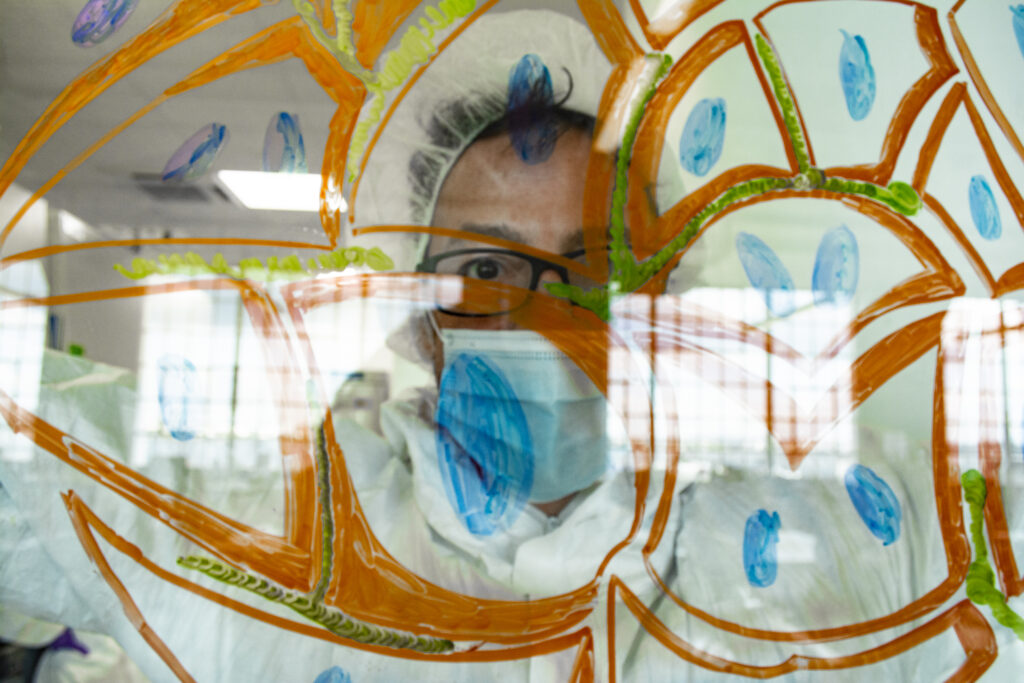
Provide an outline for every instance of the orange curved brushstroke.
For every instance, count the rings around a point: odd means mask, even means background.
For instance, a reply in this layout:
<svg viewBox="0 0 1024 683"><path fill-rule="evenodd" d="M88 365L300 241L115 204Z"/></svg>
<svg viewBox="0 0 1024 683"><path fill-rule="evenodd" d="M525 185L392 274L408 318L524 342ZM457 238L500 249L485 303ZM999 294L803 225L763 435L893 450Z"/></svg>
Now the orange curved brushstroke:
<svg viewBox="0 0 1024 683"><path fill-rule="evenodd" d="M867 164L845 167L833 167L825 170L827 175L833 175L870 182L885 186L891 181L894 168L914 122L924 106L945 82L959 72L947 51L935 9L917 5L914 17L919 45L930 66L927 72L911 86L901 99L893 115L883 141L880 159L876 164Z"/></svg>
<svg viewBox="0 0 1024 683"><path fill-rule="evenodd" d="M186 683L196 683L192 677L163 641L148 624L124 585L110 566L91 532L87 519L82 510L87 508L73 491L69 491L61 496L81 545L92 562L122 604L125 615L143 638L180 680Z"/></svg>
<svg viewBox="0 0 1024 683"><path fill-rule="evenodd" d="M349 202L349 223L355 222L355 206L360 182L372 152L381 134L386 127L399 104L403 101L408 92L439 55L466 29L488 10L498 2L498 0L488 0L458 25L452 31L438 46L436 50L426 63L419 67L406 81L387 109L365 149L362 157L357 175L351 186Z"/></svg>
<svg viewBox="0 0 1024 683"><path fill-rule="evenodd" d="M371 69L384 48L400 26L418 6L420 0L361 0L354 5L352 28L355 35L356 58L366 69Z"/></svg>
<svg viewBox="0 0 1024 683"><path fill-rule="evenodd" d="M1001 465L1007 408L1004 404L1004 349L1010 346L1020 348L1024 341L1021 329L1011 330L1004 323L1004 312L1000 311L997 316L988 316L980 333L981 343L978 425L979 442L978 447L979 468L984 476L988 492L985 503L984 516L994 562L1003 592L1009 597L1020 595L1024 590L1024 578L1019 570L1008 526L999 474ZM964 346L968 340L964 334L955 340Z"/></svg>
<svg viewBox="0 0 1024 683"><path fill-rule="evenodd" d="M652 534L644 549L645 564L650 577L673 602L688 613L723 631L762 640L789 642L823 642L856 637L893 627L923 616L940 605L956 592L965 579L971 555L963 523L961 492L955 445L947 440L945 374L963 360L963 345L950 345L942 341L942 324L945 313L939 313L904 328L879 342L868 353L881 351L876 363L862 364L863 355L851 367L851 374L857 378L846 390L858 406L873 390L872 383L883 384L875 378L879 372L888 372L887 363L898 364L895 374L917 359L891 358L885 352L887 347L897 353L905 353L904 346L919 340L919 335L939 343L933 397L932 451L932 471L938 517L947 559L947 577L928 593L893 613L879 618L832 628L797 631L778 631L748 627L716 617L686 602L676 595L661 577L651 561L651 555L660 543L671 503L668 492L674 490L667 484L652 525ZM668 482L674 481L677 455L669 458ZM801 419L817 426L828 419L828 415L817 415ZM725 388L731 385L720 371L713 374ZM705 352L701 362L707 364L709 355ZM752 379L737 380L750 383Z"/></svg>
<svg viewBox="0 0 1024 683"><path fill-rule="evenodd" d="M966 85L957 82L946 97L929 131L928 136L919 156L918 166L914 175L915 189L922 191L926 188L932 165L953 117L962 105L966 112L988 163L999 185L1015 213L1018 222L1024 230L1024 202L999 156L976 107L966 92Z"/></svg>
<svg viewBox="0 0 1024 683"><path fill-rule="evenodd" d="M615 169L615 151L620 143L621 132L628 117L628 107L632 90L644 69L643 53L611 0L577 0L577 4L600 49L613 67L602 93L598 108L591 152L584 181L582 216L584 247L587 253L587 261L592 270L591 277L598 282L606 282L608 275L608 264L604 250L608 242L608 226L610 222L610 189L614 187Z"/></svg>
<svg viewBox="0 0 1024 683"><path fill-rule="evenodd" d="M664 11L651 22L648 18L640 0L630 0L630 6L633 11L648 42L656 50L663 50L673 38L699 17L723 2L723 0L679 0Z"/></svg>
<svg viewBox="0 0 1024 683"><path fill-rule="evenodd" d="M963 294L966 290L962 281L929 237L910 220L865 197L839 194L822 190L807 191L781 190L749 198L730 205L714 216L703 226L681 253L683 259L692 246L719 221L733 213L763 202L785 199L826 199L837 201L869 218L875 223L887 229L904 244L925 270L897 284L859 312L855 318L829 342L814 360L815 365L834 357L866 326L888 312L909 305L939 301ZM687 213L699 211L700 203L685 198L662 217L666 222L670 217L683 221ZM703 194L700 190L695 194L709 201L720 193L717 184L720 179ZM744 175L754 171L742 170Z"/></svg>
<svg viewBox="0 0 1024 683"><path fill-rule="evenodd" d="M1006 116L984 78L959 28L956 15L966 0L959 0L947 15L950 31L971 80L996 123L1019 156L1024 160L1024 145Z"/></svg>
<svg viewBox="0 0 1024 683"><path fill-rule="evenodd" d="M47 108L22 139L0 170L0 195L6 192L28 161L52 135L85 106L138 66L169 48L208 29L234 16L259 8L263 4L258 0L179 0L158 17L150 26L115 52L102 59L70 82ZM5 242L13 226L9 224L0 234L0 247Z"/></svg>
<svg viewBox="0 0 1024 683"><path fill-rule="evenodd" d="M583 633L570 674L569 683L593 683L594 679L594 654L593 637L589 628L580 629Z"/></svg>
<svg viewBox="0 0 1024 683"><path fill-rule="evenodd" d="M944 226L951 234L959 246L964 252L972 267L992 296L996 297L1002 294L998 284L985 264L977 250L959 227L948 212L934 196L922 192L921 197L924 205Z"/></svg>
<svg viewBox="0 0 1024 683"><path fill-rule="evenodd" d="M208 84L220 78L243 70L270 65L291 57L297 57L303 61L310 73L336 102L351 101L362 97L352 86L359 83L339 67L331 55L308 33L298 16L277 23L261 31L200 67L102 136L58 171L25 201L0 234L0 245L4 236L10 233L34 204L73 171L119 134L171 98ZM337 231L326 230L332 246L336 243Z"/></svg>
<svg viewBox="0 0 1024 683"><path fill-rule="evenodd" d="M900 654L953 628L964 649L966 661L948 681L973 681L978 679L995 659L997 651L995 636L985 617L969 601L964 600L931 621L911 631L872 649L847 655L827 658L793 654L783 661L773 666L750 665L726 659L699 649L672 632L627 586L615 577L609 588L611 602L617 593L624 604L648 633L680 658L696 666L719 673L745 676L760 679L772 678L801 670L821 671L846 669L880 662Z"/></svg>
<svg viewBox="0 0 1024 683"><path fill-rule="evenodd" d="M657 220L656 190L666 127L679 102L700 74L721 56L744 41L745 31L742 21L732 21L717 26L702 37L682 58L675 62L646 107L637 134L630 161L626 223L630 228L635 254L639 260L653 252L652 243L664 242L651 235Z"/></svg>
<svg viewBox="0 0 1024 683"><path fill-rule="evenodd" d="M0 414L15 433L21 434L62 461L110 489L140 509L235 567L251 568L286 587L296 590L311 590L310 573L317 571L310 554L318 540L307 525L316 523L316 498L312 496L313 474L307 436L282 434L286 493L286 525L293 537L283 538L254 529L179 494L143 476L124 464L76 440L70 435L27 411L0 389ZM76 302L126 298L164 292L235 289L244 297L249 311L273 304L245 282L219 279L150 287L139 287L95 293L83 299L78 295L40 298L34 301L18 300L2 309L31 305L50 306ZM252 324L259 334L261 320L255 319ZM269 328L267 334L280 334Z"/></svg>
<svg viewBox="0 0 1024 683"><path fill-rule="evenodd" d="M187 580L175 573L166 570L147 558L139 548L116 533L106 524L72 491L68 493L76 503L76 513L85 525L96 531L106 542L156 576L177 587L245 616L285 631L358 650L385 656L417 661L472 662L501 662L547 655L584 645L591 632L585 628L529 645L496 649L478 649L457 651L445 654L430 654L363 643L338 636L317 625L285 618L258 609ZM127 593L121 599L132 599Z"/></svg>
<svg viewBox="0 0 1024 683"><path fill-rule="evenodd" d="M625 24L613 0L577 0L577 5L581 12L601 50L614 66L628 64L643 56L643 52Z"/></svg>

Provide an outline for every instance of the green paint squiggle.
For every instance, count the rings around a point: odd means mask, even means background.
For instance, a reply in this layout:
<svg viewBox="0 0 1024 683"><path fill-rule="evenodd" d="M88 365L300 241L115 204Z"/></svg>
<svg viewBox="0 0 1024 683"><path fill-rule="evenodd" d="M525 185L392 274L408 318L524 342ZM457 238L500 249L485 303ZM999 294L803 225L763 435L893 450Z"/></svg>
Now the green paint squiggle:
<svg viewBox="0 0 1024 683"><path fill-rule="evenodd" d="M378 247L366 248L353 246L341 248L308 260L304 268L297 255L292 255L279 260L276 256L268 257L265 264L256 258L241 259L236 267L229 265L221 253L216 253L210 263L194 251L183 254L159 255L156 260L137 257L131 261L131 270L117 263L112 267L120 274L135 281L153 275L183 274L188 275L211 274L224 275L238 279L269 281L275 279L293 280L308 277L325 270L343 270L349 266L367 266L376 272L394 269L394 261Z"/></svg>
<svg viewBox="0 0 1024 683"><path fill-rule="evenodd" d="M178 557L177 564L188 569L196 570L218 581L241 588L279 604L284 605L339 636L362 643L434 654L448 652L454 649L454 644L449 640L404 633L368 624L349 617L335 608L324 605L318 600L296 592L285 589L267 580L236 569L211 559L194 556Z"/></svg>
<svg viewBox="0 0 1024 683"><path fill-rule="evenodd" d="M764 38L759 34L755 36L758 51L773 87L774 96L782 112L790 146L796 158L799 172L793 177L765 177L742 182L726 190L686 223L671 241L646 261L637 264L630 248L625 242L625 211L629 166L638 127L647 104L655 92L670 63L666 56L630 117L617 158L616 182L612 200L610 258L612 269L609 285L584 291L581 287L560 283L545 284L547 291L553 295L563 297L592 311L606 321L610 318L610 299L612 294L635 291L652 278L677 254L682 251L710 219L734 203L771 192L782 190L810 191L822 189L841 194L863 196L883 204L904 215L912 216L921 208L921 201L916 191L907 183L894 181L885 187L866 182L837 178L827 178L822 170L811 166L807 146L792 97L775 54Z"/></svg>
<svg viewBox="0 0 1024 683"><path fill-rule="evenodd" d="M989 607L994 617L999 624L1012 630L1020 640L1024 641L1024 620L1008 606L1006 596L995 587L995 573L988 559L983 526L983 511L987 493L986 483L982 474L974 469L962 473L961 482L970 511L970 533L974 550L974 560L970 563L966 580L966 593L968 598L976 604Z"/></svg>

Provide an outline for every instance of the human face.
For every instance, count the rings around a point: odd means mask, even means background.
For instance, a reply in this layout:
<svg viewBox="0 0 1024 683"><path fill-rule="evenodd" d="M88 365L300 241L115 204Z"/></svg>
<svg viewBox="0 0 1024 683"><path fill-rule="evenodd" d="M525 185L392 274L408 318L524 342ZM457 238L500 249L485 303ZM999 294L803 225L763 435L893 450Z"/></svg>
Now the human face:
<svg viewBox="0 0 1024 683"><path fill-rule="evenodd" d="M445 179L438 197L432 224L504 239L558 255L583 248L582 214L585 174L590 152L591 136L583 131L571 128L560 136L550 157L542 163L528 164L520 160L505 135L479 140L466 149ZM435 317L439 326L484 329L508 329L514 326L506 316L464 317L437 313ZM433 237L426 255L430 256L462 248L487 246L446 237ZM554 271L546 271L541 276L538 291L543 292L543 283L561 281Z"/></svg>

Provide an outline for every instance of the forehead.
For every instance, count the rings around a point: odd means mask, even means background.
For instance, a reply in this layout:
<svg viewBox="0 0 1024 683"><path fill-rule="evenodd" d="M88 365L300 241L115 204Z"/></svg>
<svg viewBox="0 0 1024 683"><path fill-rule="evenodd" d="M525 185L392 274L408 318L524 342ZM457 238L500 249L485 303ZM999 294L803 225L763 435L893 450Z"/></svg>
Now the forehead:
<svg viewBox="0 0 1024 683"><path fill-rule="evenodd" d="M540 163L526 163L519 158L505 134L477 141L468 147L453 167L442 185L435 208L433 225L494 235L556 253L567 251L582 246L582 213L585 178L591 143L590 134L571 128L560 136L551 155ZM453 239L438 238L432 241L430 252L435 253L452 247Z"/></svg>

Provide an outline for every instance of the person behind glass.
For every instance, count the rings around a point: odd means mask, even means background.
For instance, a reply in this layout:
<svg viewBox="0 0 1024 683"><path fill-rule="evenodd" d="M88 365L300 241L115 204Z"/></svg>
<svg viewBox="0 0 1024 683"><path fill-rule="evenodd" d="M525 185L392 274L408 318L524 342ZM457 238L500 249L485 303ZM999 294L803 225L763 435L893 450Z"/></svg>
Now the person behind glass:
<svg viewBox="0 0 1024 683"><path fill-rule="evenodd" d="M441 394L436 414L439 455L453 485L446 491L456 504L466 499L460 487L491 489L478 499L485 505L493 505L492 494L510 497L508 515L524 499L547 516L559 515L580 491L591 487L607 470L604 398L583 372L538 333L517 328L504 309L484 315L440 307L430 315L434 370ZM501 116L475 136L439 183L439 170L426 155L413 156L409 172L424 212L431 188L438 188L429 224L504 240L569 259L584 261L582 212L586 169L591 152L594 118L552 103L540 87L519 97L450 103L434 116L427 127L433 146L442 148L451 138L452 122L470 125L474 118L505 108ZM590 288L598 284L544 258L457 237L435 236L428 241L417 271L463 276L545 294L545 283L562 282ZM464 517L471 530L486 532L499 516L464 509Z"/></svg>

